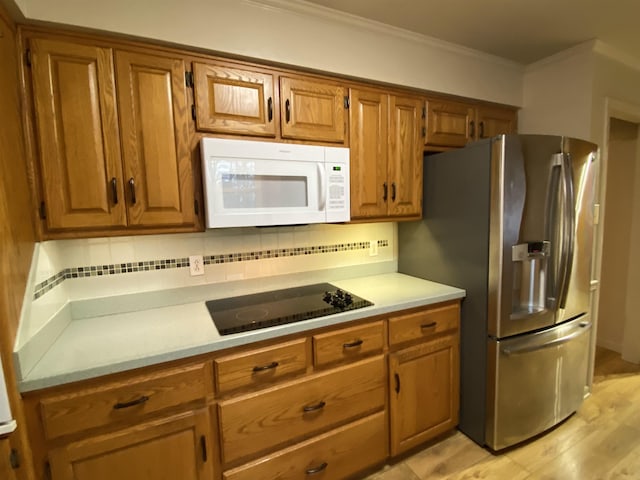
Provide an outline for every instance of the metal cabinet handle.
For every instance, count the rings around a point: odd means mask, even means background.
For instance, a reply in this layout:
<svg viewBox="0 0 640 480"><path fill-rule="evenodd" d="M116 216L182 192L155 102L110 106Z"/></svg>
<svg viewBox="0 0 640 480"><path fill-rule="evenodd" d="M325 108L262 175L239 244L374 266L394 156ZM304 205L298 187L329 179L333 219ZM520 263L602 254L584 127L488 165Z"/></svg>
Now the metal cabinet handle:
<svg viewBox="0 0 640 480"><path fill-rule="evenodd" d="M308 413L306 412L311 412L319 410L323 408L326 404L324 401L321 401L316 404L303 407L303 412Z"/></svg>
<svg viewBox="0 0 640 480"><path fill-rule="evenodd" d="M149 397L145 395L142 396L134 400L127 402L120 402L116 403L113 407L113 409L117 410L119 409L123 409L143 404L149 400Z"/></svg>
<svg viewBox="0 0 640 480"><path fill-rule="evenodd" d="M472 138L475 136L475 123L473 120L469 122L469 137Z"/></svg>
<svg viewBox="0 0 640 480"><path fill-rule="evenodd" d="M203 434L200 438L200 442L202 458L203 463L206 463L208 459L206 438Z"/></svg>
<svg viewBox="0 0 640 480"><path fill-rule="evenodd" d="M355 341L349 342L343 344L343 348L345 349L357 347L363 344L363 340L361 339L356 339Z"/></svg>
<svg viewBox="0 0 640 480"><path fill-rule="evenodd" d="M424 324L420 325L420 328L423 329L431 329L436 327L437 326L437 322L433 321L435 322L427 323L429 324Z"/></svg>
<svg viewBox="0 0 640 480"><path fill-rule="evenodd" d="M383 182L383 201L385 202L387 201L388 193L388 189L386 181L384 184Z"/></svg>
<svg viewBox="0 0 640 480"><path fill-rule="evenodd" d="M117 180L114 176L110 181L111 185L113 202L114 206L118 204L118 197L117 184Z"/></svg>
<svg viewBox="0 0 640 480"><path fill-rule="evenodd" d="M272 97L269 97L267 103L268 116L268 120L270 123L273 119L273 102Z"/></svg>
<svg viewBox="0 0 640 480"><path fill-rule="evenodd" d="M479 136L480 138L484 138L484 121L481 121L479 125Z"/></svg>
<svg viewBox="0 0 640 480"><path fill-rule="evenodd" d="M290 121L290 117L291 113L290 108L290 101L288 98L285 102L285 117L286 123L289 123Z"/></svg>
<svg viewBox="0 0 640 480"><path fill-rule="evenodd" d="M391 198L395 203L396 197L396 185L394 181L391 186L392 186L392 191Z"/></svg>
<svg viewBox="0 0 640 480"><path fill-rule="evenodd" d="M328 464L327 462L322 462L319 466L307 469L305 472L307 475L311 475L319 473L323 471L327 468Z"/></svg>
<svg viewBox="0 0 640 480"><path fill-rule="evenodd" d="M394 375L395 383L395 392L398 393L400 392L400 379L399 374L395 373Z"/></svg>
<svg viewBox="0 0 640 480"><path fill-rule="evenodd" d="M253 372L257 372L264 371L276 368L279 364L277 361L274 361L269 364L260 366L254 366L253 368Z"/></svg>
<svg viewBox="0 0 640 480"><path fill-rule="evenodd" d="M135 205L137 201L136 196L135 186L135 182L133 177L131 177L128 182L130 189L131 198L131 202L134 206Z"/></svg>

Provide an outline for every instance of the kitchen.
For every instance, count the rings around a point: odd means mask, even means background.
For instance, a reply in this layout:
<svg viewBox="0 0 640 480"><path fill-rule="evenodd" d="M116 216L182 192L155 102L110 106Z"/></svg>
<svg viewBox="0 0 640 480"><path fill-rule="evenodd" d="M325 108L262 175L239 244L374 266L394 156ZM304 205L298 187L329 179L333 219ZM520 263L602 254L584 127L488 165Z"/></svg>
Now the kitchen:
<svg viewBox="0 0 640 480"><path fill-rule="evenodd" d="M192 28L183 32L176 32L172 22L175 12L165 19L165 26L159 20L154 25L140 24L131 27L138 35L159 38L180 44L191 45L248 56L270 58L284 63L329 71L338 71L364 78L380 78L388 82L445 92L449 91L471 98L487 98L496 102L512 105L522 105L521 69L504 62L477 58L464 52L446 57L448 68L434 69L428 67L443 60L442 53L438 48L417 43L405 36L395 37L376 50L376 61L371 60L371 50L360 45L371 45L375 36L370 30L356 29L349 35L360 35L358 42L351 38L350 48L362 50L336 55L344 50L341 40L345 28L335 22L305 20L301 13L282 15L262 6L257 13L247 4L233 8L230 3L220 2L214 13L220 18L229 15L227 22L221 22L232 31L226 32L221 28L203 35L205 28ZM150 237L79 240L68 246L65 240L46 245L49 274L43 272L42 281L65 268L96 264L87 260L92 252L108 264L133 261L137 251L151 251L155 254L148 258L181 258L199 251L206 255L237 244L244 248L227 250L232 253L251 251L259 244L268 246L280 241L289 248L313 245L309 238L319 236L318 245L340 243L339 226L314 229L286 229L275 234L265 232L249 236L237 233L221 234L210 237L203 234L190 234L184 239L192 245L185 245L181 242L160 242ZM564 123L560 114L551 120L559 125L544 125L545 130L562 131L578 137L600 139L605 129L601 124L605 115L600 115L604 96L615 94L618 83L606 84L611 61L585 48L564 59L560 59L554 64L540 65L539 69L525 72L525 78L555 74L572 64L586 68L592 57L596 58L598 65L589 75L598 77L598 91L580 90L573 84L570 92L550 91L542 79L524 92L526 107L528 98L557 95L555 105L566 105L561 111L576 109L582 114L585 102L590 105L594 97L594 111L580 116L581 122ZM394 259L393 223L379 223L359 226L355 225L345 227L358 239L378 241L378 256L362 255L357 262L375 266ZM260 267L261 271L250 271L249 263L239 262L188 280L195 283L220 281L222 275L228 280L269 275L275 271L273 262ZM11 226L20 242L2 252L18 252L5 260L7 265L15 265L11 271L17 279L24 279L32 257L21 249L29 235L27 225ZM247 45L233 45L233 25L237 25L236 16L241 17L247 27L257 32L264 32L265 40L258 48L247 38ZM12 200L2 203L13 207L6 218L30 218L31 212L12 211L16 199L25 199L23 205L28 205L28 190L21 190L18 181L4 189ZM66 13L62 5L56 5L56 11L40 13L44 18L55 22L84 24L82 20L72 21L72 15L83 15L80 10L69 9ZM308 53L313 41L306 45L301 41L314 36L309 33L312 26L317 35L327 36L332 31L325 46L327 55L323 60L320 50L312 60ZM520 113L519 130L534 131L543 127L536 123L536 108L544 108L544 102L534 102L530 118ZM91 25L95 28L126 33L125 27L135 15L111 19L115 24ZM432 56L412 69L400 64L395 51L407 52L407 56ZM10 338L15 336L21 293L13 293L17 297L7 301L14 312L9 328ZM306 268L299 257L290 257L284 267L286 272L296 273ZM279 25L280 22L288 24L288 38L283 38L269 29L265 30L265 25ZM109 21L109 12L93 12L85 12L92 21ZM385 65L384 79L372 69L377 62ZM292 45L288 39L292 35L302 40ZM328 268L319 259L314 268ZM539 111L539 119L548 117L548 113ZM125 279L118 288L128 289ZM353 264L353 259L344 258L346 265ZM9 345L3 352L11 352L14 345ZM283 42L287 42L287 49L279 48ZM162 38L151 30L162 31ZM19 153L12 153L20 159L24 154ZM474 73L473 78L467 74L471 69ZM263 51L270 45L273 51ZM65 288L66 281L57 287ZM62 256L58 250L65 250ZM66 256L76 254L76 258Z"/></svg>

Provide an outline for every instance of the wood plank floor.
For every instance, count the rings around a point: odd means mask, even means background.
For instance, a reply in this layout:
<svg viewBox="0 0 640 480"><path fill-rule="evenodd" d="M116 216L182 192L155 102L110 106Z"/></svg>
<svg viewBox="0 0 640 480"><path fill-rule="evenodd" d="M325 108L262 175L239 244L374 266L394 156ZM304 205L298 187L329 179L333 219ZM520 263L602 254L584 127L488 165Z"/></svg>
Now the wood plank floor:
<svg viewBox="0 0 640 480"><path fill-rule="evenodd" d="M480 447L459 432L454 432L439 442L370 476L366 480L526 480L640 480L640 366L622 361L619 354L598 347L596 354L596 360L592 395L586 399L579 411L557 427L536 439L501 454L494 454Z"/></svg>

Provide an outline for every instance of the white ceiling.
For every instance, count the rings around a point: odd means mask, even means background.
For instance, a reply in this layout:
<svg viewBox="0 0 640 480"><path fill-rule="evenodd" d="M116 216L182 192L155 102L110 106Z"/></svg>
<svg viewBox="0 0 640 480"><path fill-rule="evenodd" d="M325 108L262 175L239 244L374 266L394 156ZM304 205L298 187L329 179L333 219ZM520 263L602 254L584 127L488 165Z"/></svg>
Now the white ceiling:
<svg viewBox="0 0 640 480"><path fill-rule="evenodd" d="M465 46L524 64L529 64L583 42L595 39L601 40L621 53L640 62L640 0L306 0L311 3Z"/></svg>

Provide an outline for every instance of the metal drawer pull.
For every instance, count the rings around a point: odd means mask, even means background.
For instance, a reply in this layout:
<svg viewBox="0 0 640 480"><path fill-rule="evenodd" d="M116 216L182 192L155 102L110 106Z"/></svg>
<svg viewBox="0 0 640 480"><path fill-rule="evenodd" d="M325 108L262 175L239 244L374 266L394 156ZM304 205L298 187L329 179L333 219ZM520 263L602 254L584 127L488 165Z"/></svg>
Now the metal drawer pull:
<svg viewBox="0 0 640 480"><path fill-rule="evenodd" d="M130 187L131 200L131 204L135 205L137 202L135 186L135 182L133 177L131 177L128 182L128 183Z"/></svg>
<svg viewBox="0 0 640 480"><path fill-rule="evenodd" d="M435 322L427 323L429 324L424 324L420 325L420 328L423 329L429 329L434 328L437 326L437 322L433 321Z"/></svg>
<svg viewBox="0 0 640 480"><path fill-rule="evenodd" d="M285 117L286 123L290 123L291 113L290 101L288 98L285 102Z"/></svg>
<svg viewBox="0 0 640 480"><path fill-rule="evenodd" d="M112 196L113 200L113 204L116 205L118 204L118 195L117 184L117 180L114 176L111 180Z"/></svg>
<svg viewBox="0 0 640 480"><path fill-rule="evenodd" d="M268 108L267 107L268 113L268 120L270 123L273 119L273 102L272 97L269 97L267 102Z"/></svg>
<svg viewBox="0 0 640 480"><path fill-rule="evenodd" d="M116 403L113 407L113 409L123 409L143 404L149 400L149 396L143 395L137 399L127 402L120 402Z"/></svg>
<svg viewBox="0 0 640 480"><path fill-rule="evenodd" d="M383 201L385 201L386 203L388 196L388 187L386 182L384 183L383 184Z"/></svg>
<svg viewBox="0 0 640 480"><path fill-rule="evenodd" d="M254 366L253 368L253 372L258 372L272 369L276 368L279 364L278 362L274 361L270 363L271 364L260 366Z"/></svg>
<svg viewBox="0 0 640 480"><path fill-rule="evenodd" d="M322 462L319 466L307 469L305 472L307 475L311 475L319 473L323 471L327 468L328 464L327 462Z"/></svg>
<svg viewBox="0 0 640 480"><path fill-rule="evenodd" d="M326 404L324 401L320 401L320 402L316 404L303 407L303 412L311 412L319 410L323 408Z"/></svg>
<svg viewBox="0 0 640 480"><path fill-rule="evenodd" d="M392 189L391 200L395 202L396 198L396 185L394 181L392 184Z"/></svg>
<svg viewBox="0 0 640 480"><path fill-rule="evenodd" d="M363 344L363 340L362 339L358 339L351 342L345 343L343 344L343 348L345 349L357 347Z"/></svg>

